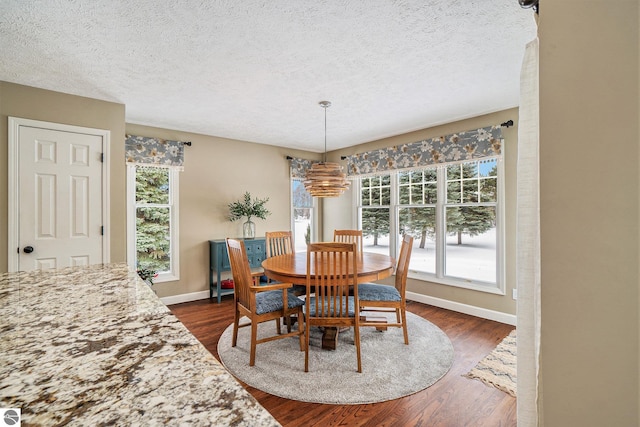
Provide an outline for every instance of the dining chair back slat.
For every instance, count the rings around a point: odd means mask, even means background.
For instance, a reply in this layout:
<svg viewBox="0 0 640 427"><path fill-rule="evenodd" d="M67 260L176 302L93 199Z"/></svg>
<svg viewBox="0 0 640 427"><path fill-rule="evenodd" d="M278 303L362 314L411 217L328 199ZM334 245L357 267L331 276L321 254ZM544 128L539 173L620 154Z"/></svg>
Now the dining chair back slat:
<svg viewBox="0 0 640 427"><path fill-rule="evenodd" d="M244 242L232 239L226 239L227 245L227 249L233 278L234 288L234 298L236 303L251 311L255 311L254 301L251 297L250 287L254 284L249 262L247 254L244 246Z"/></svg>
<svg viewBox="0 0 640 427"><path fill-rule="evenodd" d="M363 250L363 234L362 230L353 230L347 229L345 230L334 230L334 242L353 243L357 244L357 251L360 257Z"/></svg>
<svg viewBox="0 0 640 427"><path fill-rule="evenodd" d="M357 371L362 373L360 350L360 345L357 284L357 252L355 243L325 242L308 244L307 253L307 290L305 306L305 373L309 368L309 346L310 328L314 326L335 327L354 327L354 337L357 359Z"/></svg>
<svg viewBox="0 0 640 427"><path fill-rule="evenodd" d="M404 299L406 291L406 286L413 243L413 236L405 235L402 242L397 264L395 275L395 287Z"/></svg>
<svg viewBox="0 0 640 427"><path fill-rule="evenodd" d="M272 231L265 233L266 258L283 255L290 254L294 252L292 231ZM305 291L304 286L294 285L292 288L293 293L297 295L302 295ZM288 332L291 332L292 325L291 324L292 319L286 316L285 321ZM268 283L272 283L272 280L268 278Z"/></svg>
<svg viewBox="0 0 640 427"><path fill-rule="evenodd" d="M272 232L265 232L266 244L266 258L287 254L294 252L293 247L292 231L274 231Z"/></svg>

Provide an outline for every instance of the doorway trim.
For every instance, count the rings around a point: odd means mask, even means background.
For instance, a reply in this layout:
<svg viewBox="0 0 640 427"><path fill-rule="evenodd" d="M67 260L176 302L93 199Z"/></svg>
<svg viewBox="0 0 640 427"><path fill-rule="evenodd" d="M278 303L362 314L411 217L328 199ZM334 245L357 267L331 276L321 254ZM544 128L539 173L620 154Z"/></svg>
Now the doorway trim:
<svg viewBox="0 0 640 427"><path fill-rule="evenodd" d="M98 136L102 137L102 151L104 158L102 165L102 222L104 229L102 249L102 263L108 263L110 259L110 209L109 205L110 175L110 130L91 128L20 118L9 116L8 121L8 272L17 272L19 267L19 255L17 251L19 247L19 199L20 195L19 170L19 143L20 127L33 127L73 133L77 133Z"/></svg>

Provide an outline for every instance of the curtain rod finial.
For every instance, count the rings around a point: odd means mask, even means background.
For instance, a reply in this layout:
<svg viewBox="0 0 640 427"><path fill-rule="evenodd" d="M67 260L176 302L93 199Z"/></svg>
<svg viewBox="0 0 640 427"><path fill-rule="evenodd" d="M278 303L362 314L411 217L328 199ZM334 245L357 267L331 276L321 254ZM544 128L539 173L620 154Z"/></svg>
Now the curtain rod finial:
<svg viewBox="0 0 640 427"><path fill-rule="evenodd" d="M509 119L511 120L509 120L500 124L502 125L500 126L507 127L507 128L513 126L514 124L513 120Z"/></svg>

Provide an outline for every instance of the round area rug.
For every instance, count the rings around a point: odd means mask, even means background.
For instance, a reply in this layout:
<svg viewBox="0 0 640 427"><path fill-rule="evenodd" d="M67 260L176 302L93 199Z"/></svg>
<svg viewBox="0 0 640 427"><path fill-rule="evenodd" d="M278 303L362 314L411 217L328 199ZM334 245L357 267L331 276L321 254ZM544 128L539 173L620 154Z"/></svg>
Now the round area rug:
<svg viewBox="0 0 640 427"><path fill-rule="evenodd" d="M383 333L372 327L361 327L361 343L362 373L358 373L355 347L353 343L353 328L339 333L339 342L335 351L321 349L321 332L317 327L311 330L309 358L309 372L304 372L304 351L300 351L298 337L289 338L258 344L256 350L256 362L253 367L249 367L250 327L239 329L237 347L231 347L233 325L229 326L223 333L218 343L218 353L224 365L235 377L251 386L271 394L289 399L307 402L331 404L360 404L380 402L398 398L415 393L432 385L446 374L453 362L453 346L444 332L428 321L407 311L407 320L410 345L405 345L401 328L389 328ZM258 325L258 337L275 334L275 323L271 321ZM375 317L386 314L375 313Z"/></svg>

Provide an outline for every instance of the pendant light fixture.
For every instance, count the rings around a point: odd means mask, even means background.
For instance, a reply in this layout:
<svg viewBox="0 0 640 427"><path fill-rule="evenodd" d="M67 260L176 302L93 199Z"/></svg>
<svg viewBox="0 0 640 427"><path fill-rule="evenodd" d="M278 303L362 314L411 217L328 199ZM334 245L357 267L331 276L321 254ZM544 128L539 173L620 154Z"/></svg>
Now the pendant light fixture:
<svg viewBox="0 0 640 427"><path fill-rule="evenodd" d="M303 182L306 191L314 197L339 197L343 192L349 188L350 182L346 179L346 175L342 170L342 166L337 163L326 161L326 150L327 122L326 118L327 108L332 104L328 101L322 101L318 103L324 109L325 121L325 148L323 160L322 162L312 164L311 168L307 171L305 180Z"/></svg>

